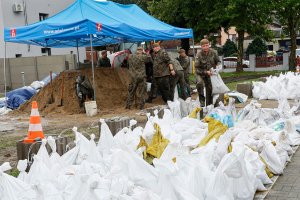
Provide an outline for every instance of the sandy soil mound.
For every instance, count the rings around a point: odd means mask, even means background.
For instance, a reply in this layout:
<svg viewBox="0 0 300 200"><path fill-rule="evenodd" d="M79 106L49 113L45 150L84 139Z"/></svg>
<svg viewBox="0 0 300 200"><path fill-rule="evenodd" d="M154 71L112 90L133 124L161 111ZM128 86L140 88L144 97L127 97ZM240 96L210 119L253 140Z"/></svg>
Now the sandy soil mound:
<svg viewBox="0 0 300 200"><path fill-rule="evenodd" d="M38 92L37 94L19 108L19 111L24 112L30 112L31 108L31 101L37 101L39 106L39 110L42 115L46 115L50 113L61 113L72 114L81 113L85 111L81 108L80 108L78 99L76 95L76 84L75 82L78 75L86 75L89 79L92 85L92 72L91 69L81 70L65 71L60 74L53 82L53 92L54 102L49 104L49 100L51 96L51 85L49 84ZM127 88L130 81L128 71L127 69L117 69L95 68L95 81L96 89L97 105L99 110L106 109L114 109L122 107L125 107L127 96ZM63 106L60 106L61 99L62 81L62 74L64 74L64 85Z"/></svg>

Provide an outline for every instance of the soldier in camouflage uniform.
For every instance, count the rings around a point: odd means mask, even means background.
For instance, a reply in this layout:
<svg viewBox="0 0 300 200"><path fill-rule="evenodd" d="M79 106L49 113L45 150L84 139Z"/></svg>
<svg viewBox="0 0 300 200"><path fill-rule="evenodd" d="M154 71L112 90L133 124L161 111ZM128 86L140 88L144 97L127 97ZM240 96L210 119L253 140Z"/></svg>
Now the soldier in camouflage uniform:
<svg viewBox="0 0 300 200"><path fill-rule="evenodd" d="M190 60L188 56L187 56L185 51L184 49L180 49L179 52L179 57L177 59L182 67L184 71L184 77L186 84L186 86L188 91L188 95L189 97L191 92L190 85L189 77L190 75Z"/></svg>
<svg viewBox="0 0 300 200"><path fill-rule="evenodd" d="M186 84L185 80L184 79L184 71L178 60L174 59L174 61L172 58L171 62L171 66L172 65L175 71L175 75L171 75L170 78L170 93L172 102L174 100L174 96L175 88L178 82L181 89L181 95L180 97L184 100L186 100L187 97L185 92Z"/></svg>
<svg viewBox="0 0 300 200"><path fill-rule="evenodd" d="M97 66L98 67L111 67L110 59L107 57L107 51L105 50L104 49L101 53L102 57L98 59Z"/></svg>
<svg viewBox="0 0 300 200"><path fill-rule="evenodd" d="M171 60L167 52L162 49L158 43L153 44L155 54L153 64L153 77L154 77L157 88L160 92L164 101L166 102L171 99L169 78L170 74L175 75L175 72L171 65L169 65Z"/></svg>
<svg viewBox="0 0 300 200"><path fill-rule="evenodd" d="M131 54L128 59L129 68L129 72L131 77L131 82L128 89L128 97L127 102L126 109L130 109L132 105L134 98L135 94L136 95L139 108L139 109L143 109L144 107L145 99L144 99L146 91L146 72L145 63L148 59L147 55L143 54L143 50L142 47L138 47L135 55Z"/></svg>
<svg viewBox="0 0 300 200"><path fill-rule="evenodd" d="M201 106L205 106L205 98L206 100L206 106L210 105L213 103L212 90L212 85L210 75L211 77L211 73L210 68L215 68L219 61L219 58L216 51L215 51L209 47L209 41L206 39L202 39L200 42L201 48L202 48L200 52L196 55L195 65L197 76L196 74L197 88L200 104ZM205 86L206 94L204 97L204 87Z"/></svg>

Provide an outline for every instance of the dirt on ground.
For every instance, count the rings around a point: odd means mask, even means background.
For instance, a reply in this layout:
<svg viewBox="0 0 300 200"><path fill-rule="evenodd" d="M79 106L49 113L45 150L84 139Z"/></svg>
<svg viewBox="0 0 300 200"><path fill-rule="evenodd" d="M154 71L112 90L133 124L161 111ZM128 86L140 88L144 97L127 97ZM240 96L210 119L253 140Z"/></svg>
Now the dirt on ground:
<svg viewBox="0 0 300 200"><path fill-rule="evenodd" d="M19 112L29 112L31 109L31 101L38 101L39 109L42 115L47 115L51 113L73 114L84 113L84 109L79 106L79 102L76 93L76 79L79 75L83 75L88 78L91 84L93 84L92 73L91 69L85 70L79 70L65 71L61 73L53 80L52 84L49 84L43 88L29 101L24 104L19 108ZM127 97L127 88L130 81L128 71L127 69L118 69L96 68L95 71L95 87L97 107L101 110L114 109L125 106L125 104ZM54 101L51 103L51 96L53 96ZM61 100L63 101L63 105L61 107ZM64 75L64 84L62 84L63 80Z"/></svg>

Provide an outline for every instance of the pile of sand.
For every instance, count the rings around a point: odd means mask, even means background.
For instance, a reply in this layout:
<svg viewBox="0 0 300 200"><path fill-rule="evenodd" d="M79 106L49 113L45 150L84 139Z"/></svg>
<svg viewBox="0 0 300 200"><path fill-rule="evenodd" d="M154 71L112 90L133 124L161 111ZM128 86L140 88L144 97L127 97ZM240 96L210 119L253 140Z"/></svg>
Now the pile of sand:
<svg viewBox="0 0 300 200"><path fill-rule="evenodd" d="M81 70L65 71L60 74L52 83L53 89L53 94L54 102L50 103L49 100L51 96L51 84L49 84L43 88L33 97L19 108L19 111L24 112L30 112L31 108L31 101L38 101L39 110L41 114L46 115L49 113L61 113L72 114L83 113L85 109L80 108L78 98L76 94L76 79L78 75L83 75L87 76L92 84L92 72L90 68L85 70ZM121 107L125 107L127 98L127 90L130 79L129 74L127 69L96 68L95 73L96 98L98 109L103 110L110 109L116 109ZM64 74L64 83L63 102L63 106L60 106L62 89L62 74Z"/></svg>

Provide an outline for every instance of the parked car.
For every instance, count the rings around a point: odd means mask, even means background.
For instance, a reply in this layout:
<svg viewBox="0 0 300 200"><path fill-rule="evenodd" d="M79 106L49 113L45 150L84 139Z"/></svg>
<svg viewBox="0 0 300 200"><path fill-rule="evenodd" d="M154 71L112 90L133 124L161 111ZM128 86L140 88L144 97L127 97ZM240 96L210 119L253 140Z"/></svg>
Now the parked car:
<svg viewBox="0 0 300 200"><path fill-rule="evenodd" d="M237 66L237 57L227 57L223 58L224 69L225 68L236 68ZM249 66L249 60L244 60L243 58L242 63L244 64L242 64L244 68L250 67Z"/></svg>
<svg viewBox="0 0 300 200"><path fill-rule="evenodd" d="M296 49L296 57L299 56L300 56L300 49Z"/></svg>

